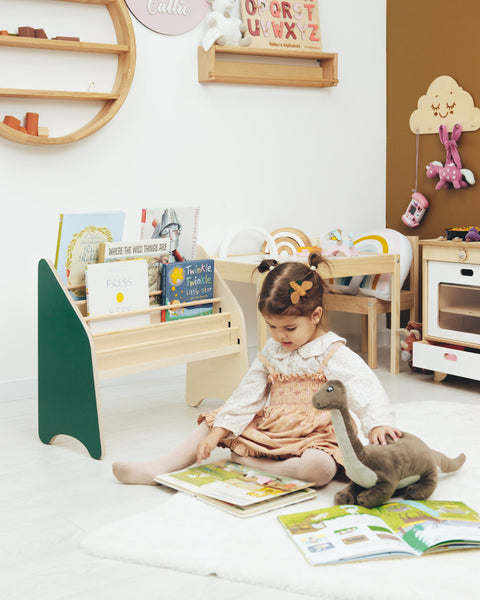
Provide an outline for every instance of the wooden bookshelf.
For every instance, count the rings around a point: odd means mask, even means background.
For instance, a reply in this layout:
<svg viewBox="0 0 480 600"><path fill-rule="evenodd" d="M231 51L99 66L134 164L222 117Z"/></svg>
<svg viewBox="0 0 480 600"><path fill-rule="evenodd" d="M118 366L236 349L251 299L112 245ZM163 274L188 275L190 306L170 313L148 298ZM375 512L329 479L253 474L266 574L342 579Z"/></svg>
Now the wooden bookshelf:
<svg viewBox="0 0 480 600"><path fill-rule="evenodd" d="M68 91L0 88L0 98L10 98L59 101L99 101L100 109L96 116L83 127L66 135L55 137L43 137L26 134L0 123L0 136L12 141L30 145L50 145L74 142L88 136L97 131L111 120L121 107L130 89L134 74L136 57L135 37L128 10L123 0L61 0L61 2L75 2L84 4L104 5L110 14L118 42L114 44L23 37L12 35L0 35L0 51L5 47L16 48L20 52L26 48L41 51L61 51L100 54L111 54L119 56L116 75L112 90L105 93L93 93L82 91ZM19 18L21 14L21 0L19 0Z"/></svg>
<svg viewBox="0 0 480 600"><path fill-rule="evenodd" d="M200 82L234 83L264 85L315 87L319 88L336 86L338 82L338 55L334 53L281 49L266 49L235 46L227 46L213 45L206 53L202 47L198 47L198 78Z"/></svg>
<svg viewBox="0 0 480 600"><path fill-rule="evenodd" d="M88 323L95 318L86 316L86 302L74 300L50 261L41 259L38 268L38 419L40 439L45 443L52 443L58 435L68 435L82 442L92 457L99 459L104 456L104 447L99 389L98 382L105 379L186 363L186 402L191 406L196 406L207 396L226 400L235 389L248 368L248 357L244 317L240 306L220 275L215 271L213 314L162 323L160 315L165 306L152 306L144 311L150 313L150 326L92 334ZM203 250L198 247L197 258L208 258Z"/></svg>

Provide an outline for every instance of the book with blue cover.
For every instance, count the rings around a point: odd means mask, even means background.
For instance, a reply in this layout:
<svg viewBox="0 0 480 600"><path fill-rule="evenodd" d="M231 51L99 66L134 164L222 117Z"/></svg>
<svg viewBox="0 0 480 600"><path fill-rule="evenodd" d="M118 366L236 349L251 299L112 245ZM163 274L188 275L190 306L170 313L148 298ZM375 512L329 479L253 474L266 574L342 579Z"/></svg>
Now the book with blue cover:
<svg viewBox="0 0 480 600"><path fill-rule="evenodd" d="M162 316L162 320L171 321L209 314L213 314L213 304L209 303L193 306L181 306L187 303L209 299L213 298L214 284L214 259L198 259L197 260L173 262L163 266L162 273L162 305L178 305L178 307L166 309Z"/></svg>

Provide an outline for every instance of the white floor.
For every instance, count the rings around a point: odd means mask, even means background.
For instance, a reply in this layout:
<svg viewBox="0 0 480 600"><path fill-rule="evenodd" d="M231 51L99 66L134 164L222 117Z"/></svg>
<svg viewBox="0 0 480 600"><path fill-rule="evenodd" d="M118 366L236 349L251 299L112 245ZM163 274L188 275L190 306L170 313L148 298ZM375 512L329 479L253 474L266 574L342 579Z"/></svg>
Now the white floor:
<svg viewBox="0 0 480 600"><path fill-rule="evenodd" d="M120 485L111 474L111 462L118 459L144 459L159 454L193 428L197 412L218 406L218 401L207 400L197 410L186 406L183 397L183 367L106 382L101 386L106 455L102 462L91 459L81 444L64 436L48 447L37 438L36 399L0 401L1 478L0 491L1 520L0 533L0 600L113 599L117 600L141 598L187 600L203 599L216 600L309 600L307 596L225 581L214 577L200 577L178 572L95 558L81 551L80 542L85 533L111 521L154 508L173 492L160 487ZM377 373L389 393L392 403L409 400L413 405L420 399L450 400L461 397L466 402L478 402L479 383L454 377L436 385L431 376L412 372L403 364L399 376L388 373L388 350L383 351Z"/></svg>

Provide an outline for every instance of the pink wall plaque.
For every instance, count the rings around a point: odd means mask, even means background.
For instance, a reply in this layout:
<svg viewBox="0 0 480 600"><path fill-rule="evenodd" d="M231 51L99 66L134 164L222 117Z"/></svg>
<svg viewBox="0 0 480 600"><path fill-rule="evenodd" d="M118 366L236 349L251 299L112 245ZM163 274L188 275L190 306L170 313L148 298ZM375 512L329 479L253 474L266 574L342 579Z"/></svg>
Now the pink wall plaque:
<svg viewBox="0 0 480 600"><path fill-rule="evenodd" d="M136 19L148 28L156 32L168 35L175 35L184 33L193 29L201 22L210 10L210 4L205 0L125 0L126 4Z"/></svg>

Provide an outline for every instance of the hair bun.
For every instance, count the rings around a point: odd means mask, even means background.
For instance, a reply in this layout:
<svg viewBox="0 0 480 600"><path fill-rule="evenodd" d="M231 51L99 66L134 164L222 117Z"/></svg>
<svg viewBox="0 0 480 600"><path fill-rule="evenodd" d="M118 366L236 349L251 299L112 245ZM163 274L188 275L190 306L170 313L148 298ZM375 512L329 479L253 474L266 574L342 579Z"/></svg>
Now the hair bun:
<svg viewBox="0 0 480 600"><path fill-rule="evenodd" d="M278 265L279 264L277 260L273 259L265 259L260 262L260 263L257 268L257 269L260 273L264 273L272 269Z"/></svg>

